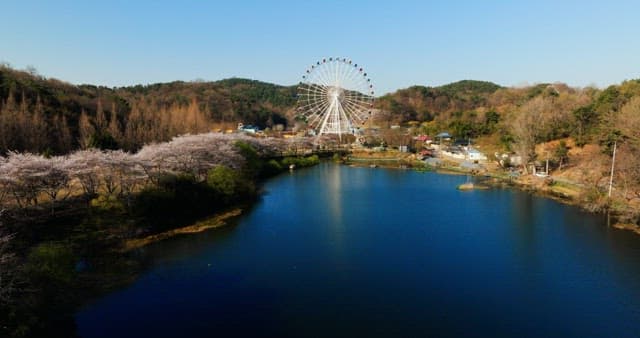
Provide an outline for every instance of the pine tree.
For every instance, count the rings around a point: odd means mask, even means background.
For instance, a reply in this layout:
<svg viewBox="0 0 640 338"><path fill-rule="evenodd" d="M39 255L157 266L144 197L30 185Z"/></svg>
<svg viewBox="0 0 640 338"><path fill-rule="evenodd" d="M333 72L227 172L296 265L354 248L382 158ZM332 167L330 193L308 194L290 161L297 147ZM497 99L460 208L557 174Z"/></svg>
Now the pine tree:
<svg viewBox="0 0 640 338"><path fill-rule="evenodd" d="M52 124L52 130L51 135L55 135L56 144L56 148L59 153L70 153L73 149L73 140L72 136L67 120L65 116L61 114L54 116Z"/></svg>
<svg viewBox="0 0 640 338"><path fill-rule="evenodd" d="M31 117L31 122L29 128L29 133L30 135L28 140L29 145L28 150L32 152L37 153L44 151L47 145L47 123L45 119L43 106L39 95L36 100L36 104L33 110Z"/></svg>
<svg viewBox="0 0 640 338"><path fill-rule="evenodd" d="M123 137L124 141L124 148L127 150L136 150L142 145L139 133L139 128L141 128L142 122L142 116L137 104L133 101L131 108L126 124Z"/></svg>
<svg viewBox="0 0 640 338"><path fill-rule="evenodd" d="M78 143L82 149L86 149L89 147L90 139L95 134L95 129L91 123L87 114L83 109L80 116L78 124L79 136Z"/></svg>
<svg viewBox="0 0 640 338"><path fill-rule="evenodd" d="M101 100L102 99L98 98L97 105L96 109L95 124L96 131L101 133L106 131L108 125L104 110L102 104Z"/></svg>
<svg viewBox="0 0 640 338"><path fill-rule="evenodd" d="M122 143L122 138L123 138L119 121L118 122L116 107L115 103L112 103L110 119L108 130L109 134L120 144Z"/></svg>

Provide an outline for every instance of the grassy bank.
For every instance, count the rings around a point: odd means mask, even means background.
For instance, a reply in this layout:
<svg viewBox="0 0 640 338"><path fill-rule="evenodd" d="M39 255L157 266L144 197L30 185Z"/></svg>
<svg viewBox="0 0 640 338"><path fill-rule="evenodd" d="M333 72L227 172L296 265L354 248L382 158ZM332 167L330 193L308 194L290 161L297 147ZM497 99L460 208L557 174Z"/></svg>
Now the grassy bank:
<svg viewBox="0 0 640 338"><path fill-rule="evenodd" d="M127 240L123 243L121 251L126 252L140 248L147 245L180 235L193 234L220 227L227 225L229 220L242 214L242 208L234 208L232 210L218 214L216 216L200 221L195 224L189 226L178 228L160 233L139 238L135 238Z"/></svg>

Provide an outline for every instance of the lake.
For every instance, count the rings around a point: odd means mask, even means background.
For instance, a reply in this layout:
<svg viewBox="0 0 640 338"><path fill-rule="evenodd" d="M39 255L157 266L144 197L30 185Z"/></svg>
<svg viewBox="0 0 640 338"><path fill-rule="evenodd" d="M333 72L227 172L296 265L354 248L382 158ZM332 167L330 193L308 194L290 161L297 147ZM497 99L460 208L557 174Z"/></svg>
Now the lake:
<svg viewBox="0 0 640 338"><path fill-rule="evenodd" d="M137 253L152 263L133 284L89 303L75 315L81 337L115 337L306 336L361 336L370 337L413 336L459 337L490 336L634 337L640 335L640 236L608 227L603 216L589 214L577 208L512 189L458 191L455 186L466 181L466 177L401 170L357 168L323 162L320 166L284 174L265 183L263 198L232 225L195 235L175 238L146 247Z"/></svg>

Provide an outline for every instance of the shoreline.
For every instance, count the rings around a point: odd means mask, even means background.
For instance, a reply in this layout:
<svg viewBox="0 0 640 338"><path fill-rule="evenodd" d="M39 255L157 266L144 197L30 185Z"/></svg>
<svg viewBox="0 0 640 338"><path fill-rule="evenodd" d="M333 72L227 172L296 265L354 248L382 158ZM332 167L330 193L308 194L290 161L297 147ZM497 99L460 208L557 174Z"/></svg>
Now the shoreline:
<svg viewBox="0 0 640 338"><path fill-rule="evenodd" d="M622 230L630 231L640 235L640 225L634 224L623 219L632 215L630 211L617 210L605 205L595 208L590 207L589 202L580 198L585 192L584 187L578 184L556 179L549 175L550 182L530 175L512 178L495 171L487 169L485 174L473 174L458 167L449 165L434 167L425 165L420 161L410 160L406 157L389 159L372 157L366 159L361 152L354 162L347 161L343 164L355 167L365 167L371 164L381 168L423 171L428 171L448 175L471 175L478 178L479 185L497 188L513 188L556 201L563 204L577 207L587 212L595 214L610 214L613 218L612 227ZM394 161L397 163L389 163Z"/></svg>
<svg viewBox="0 0 640 338"><path fill-rule="evenodd" d="M200 233L208 230L222 227L228 225L228 220L241 215L245 211L241 208L235 208L231 210L217 214L188 226L177 228L156 234L147 236L142 238L129 239L124 241L122 249L119 251L125 253L155 243L171 238L182 235Z"/></svg>

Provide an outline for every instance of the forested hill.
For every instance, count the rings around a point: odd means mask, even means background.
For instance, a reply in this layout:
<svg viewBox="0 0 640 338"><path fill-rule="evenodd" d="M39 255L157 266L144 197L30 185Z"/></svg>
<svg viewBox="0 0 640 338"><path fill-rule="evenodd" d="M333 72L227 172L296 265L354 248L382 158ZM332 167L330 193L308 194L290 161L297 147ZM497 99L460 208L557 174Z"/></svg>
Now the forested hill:
<svg viewBox="0 0 640 338"><path fill-rule="evenodd" d="M136 100L141 99L160 106L186 105L195 99L202 108L207 107L212 119L221 121L227 119L231 122L247 119L252 123L265 124L270 116L265 117L265 111L281 115L295 104L295 87L288 87L252 80L235 78L211 82L198 81L192 82L174 81L174 82L114 88L90 85L74 85L54 79L46 79L36 74L16 70L6 67L0 67L0 98L5 102L11 92L14 102L21 103L23 94L28 105L35 105L39 98L47 116L54 114L63 114L71 121L76 121L82 108L91 116L95 115L99 98L103 107L110 109L114 103L118 111L124 117L129 113L131 104Z"/></svg>
<svg viewBox="0 0 640 338"><path fill-rule="evenodd" d="M114 88L90 85L74 85L55 79L47 79L33 72L21 71L0 65L0 154L10 150L59 153L90 145L111 148L136 149L146 142L167 140L180 133L208 131L213 128L229 127L241 122L254 124L264 128L279 124L287 125L287 116L295 105L295 86L288 87L252 80L235 78L212 82L197 81L191 82L175 81L175 82Z"/></svg>
<svg viewBox="0 0 640 338"><path fill-rule="evenodd" d="M234 78L211 82L197 81L187 82L181 81L114 88L91 85L74 85L58 80L45 78L32 71L19 71L6 66L0 66L0 154L10 150L58 154L85 147L116 148L135 150L145 143L156 141L165 141L178 134L200 132L218 128L229 128L240 122L266 128L278 125L288 126L293 121L297 87L277 85L253 80ZM454 109L462 110L475 108L483 104L486 96L501 87L490 82L472 81L466 80L435 88L415 86L383 97L375 105L390 112L394 121L429 120L436 114Z"/></svg>
<svg viewBox="0 0 640 338"><path fill-rule="evenodd" d="M295 118L296 87L278 85L252 80L234 78L212 82L197 81L187 82L180 81L115 88L90 85L74 85L54 79L47 79L34 72L21 71L0 65L0 156L11 150L58 154L81 148L123 149L133 151L150 142L166 141L179 134L203 132L218 128L233 128L239 122L257 125L261 127L291 126ZM382 125L407 123L411 121L421 122L424 134L446 129L459 137L476 137L482 135L496 135L507 145L519 139L516 130L528 121L523 117L535 116L535 135L528 137L533 142L542 142L572 135L579 143L596 142L610 144L630 124L620 120L617 113L635 97L640 95L640 80L629 80L602 90L595 88L573 88L561 83L535 85L517 88L502 87L490 82L465 80L437 87L412 86L376 99L376 107L381 110L376 120Z"/></svg>
<svg viewBox="0 0 640 338"><path fill-rule="evenodd" d="M503 87L491 82L468 80L464 80L437 87L414 86L391 93L380 98L378 104L379 108L392 113L391 119L399 123L410 121L428 121L443 113L455 111L464 111L476 109L487 105L488 97Z"/></svg>
<svg viewBox="0 0 640 338"><path fill-rule="evenodd" d="M231 78L213 82L196 81L192 82L175 81L175 82L116 88L115 94L130 101L143 98L160 106L187 105L194 99L213 121L234 122L243 121L263 127L270 126L275 123L286 123L285 116L288 110L295 106L296 98L296 86L287 87L259 81L239 78Z"/></svg>
<svg viewBox="0 0 640 338"><path fill-rule="evenodd" d="M28 104L33 106L39 98L46 112L72 114L84 109L91 114L97 110L97 99L100 98L103 106L109 106L113 103L118 104L117 108L126 110L130 104L128 100L144 98L148 101L169 106L175 104L189 104L194 98L203 106L209 105L213 113L221 114L228 110L241 115L252 109L259 111L262 107L281 111L295 105L295 86L287 87L254 80L234 78L211 82L198 81L190 82L181 81L113 88L93 85L74 85L55 79L47 79L33 72L15 70L5 66L0 66L0 101L6 101L11 93L14 100L19 103L24 95Z"/></svg>

